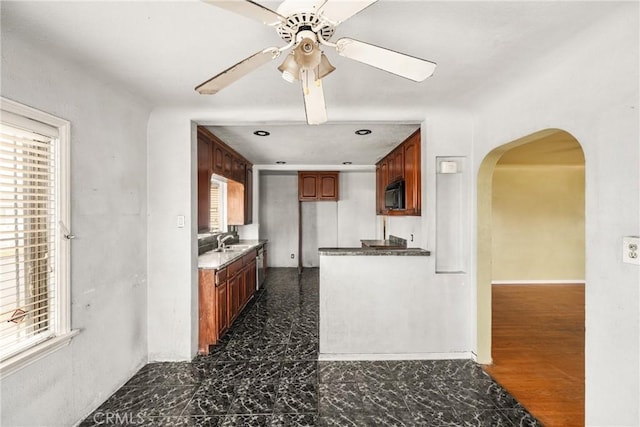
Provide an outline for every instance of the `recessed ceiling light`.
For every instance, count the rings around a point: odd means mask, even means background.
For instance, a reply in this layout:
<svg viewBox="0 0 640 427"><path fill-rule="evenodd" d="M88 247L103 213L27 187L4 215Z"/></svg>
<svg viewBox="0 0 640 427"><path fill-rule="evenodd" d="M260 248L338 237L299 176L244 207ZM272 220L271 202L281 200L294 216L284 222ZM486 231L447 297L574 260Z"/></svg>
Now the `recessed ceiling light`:
<svg viewBox="0 0 640 427"><path fill-rule="evenodd" d="M270 134L270 132L262 130L258 130L253 132L253 134L257 136L269 136Z"/></svg>
<svg viewBox="0 0 640 427"><path fill-rule="evenodd" d="M360 129L355 131L355 134L363 136L364 135L368 135L372 133L373 132L369 129Z"/></svg>
<svg viewBox="0 0 640 427"><path fill-rule="evenodd" d="M281 165L286 164L286 161L277 161L274 163Z"/></svg>
<svg viewBox="0 0 640 427"><path fill-rule="evenodd" d="M350 161L345 161L344 160L343 165L350 165L353 163Z"/></svg>

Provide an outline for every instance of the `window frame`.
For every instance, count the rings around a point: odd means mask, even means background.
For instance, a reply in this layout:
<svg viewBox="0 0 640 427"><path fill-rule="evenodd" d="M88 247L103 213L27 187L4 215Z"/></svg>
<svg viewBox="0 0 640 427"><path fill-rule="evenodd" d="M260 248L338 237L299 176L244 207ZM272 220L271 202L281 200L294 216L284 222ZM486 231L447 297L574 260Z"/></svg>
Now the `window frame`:
<svg viewBox="0 0 640 427"><path fill-rule="evenodd" d="M57 284L56 313L57 318L54 329L50 338L24 349L18 353L0 362L0 378L3 378L48 355L67 345L70 341L80 330L71 330L71 294L70 271L70 241L73 237L69 231L70 227L70 122L42 111L0 96L0 120L3 111L23 118L27 121L39 122L58 129L58 138L56 154L56 214L58 218L55 234Z"/></svg>

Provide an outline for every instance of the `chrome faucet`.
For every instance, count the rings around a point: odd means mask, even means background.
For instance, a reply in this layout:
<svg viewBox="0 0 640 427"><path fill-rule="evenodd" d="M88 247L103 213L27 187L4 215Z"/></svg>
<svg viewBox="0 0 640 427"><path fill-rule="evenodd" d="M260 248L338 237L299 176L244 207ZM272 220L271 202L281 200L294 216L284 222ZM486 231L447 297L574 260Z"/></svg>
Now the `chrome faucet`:
<svg viewBox="0 0 640 427"><path fill-rule="evenodd" d="M218 247L224 248L226 245L226 243L225 242L230 239L232 239L235 237L232 235L225 235L227 236L218 235L217 237Z"/></svg>

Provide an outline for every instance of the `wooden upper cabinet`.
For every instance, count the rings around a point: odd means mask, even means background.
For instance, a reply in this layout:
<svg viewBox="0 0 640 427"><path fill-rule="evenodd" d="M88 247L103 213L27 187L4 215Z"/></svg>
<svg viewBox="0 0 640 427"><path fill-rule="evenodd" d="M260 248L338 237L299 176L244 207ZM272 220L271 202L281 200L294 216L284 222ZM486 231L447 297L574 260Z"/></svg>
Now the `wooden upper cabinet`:
<svg viewBox="0 0 640 427"><path fill-rule="evenodd" d="M404 216L412 215L421 216L421 153L420 128L417 131L376 164L376 213L385 215ZM405 209L399 210L389 210L384 207L385 203L385 189L387 185L399 180L404 180L405 184Z"/></svg>
<svg viewBox="0 0 640 427"><path fill-rule="evenodd" d="M233 179L233 168L234 160L232 155L229 151L223 150L223 176L224 176L228 178Z"/></svg>
<svg viewBox="0 0 640 427"><path fill-rule="evenodd" d="M213 172L219 175L224 175L224 154L225 152L222 146L218 143L213 143Z"/></svg>
<svg viewBox="0 0 640 427"><path fill-rule="evenodd" d="M318 178L316 173L307 173L299 172L299 200L316 200L318 197Z"/></svg>
<svg viewBox="0 0 640 427"><path fill-rule="evenodd" d="M245 173L246 174L245 181L245 224L252 224L253 216L253 174L251 165L247 165Z"/></svg>
<svg viewBox="0 0 640 427"><path fill-rule="evenodd" d="M390 160L390 164L392 165L389 170L390 174L389 179L389 183L404 179L404 151L402 146L396 149L392 154L392 160Z"/></svg>
<svg viewBox="0 0 640 427"><path fill-rule="evenodd" d="M405 215L421 215L421 165L420 134L419 132L412 135L403 145L403 157L405 185Z"/></svg>
<svg viewBox="0 0 640 427"><path fill-rule="evenodd" d="M197 144L197 153L198 157L197 162L198 167L197 171L198 189L198 232L205 232L209 230L209 212L210 206L209 191L210 181L212 172L211 165L212 145L210 140L204 135L198 133Z"/></svg>
<svg viewBox="0 0 640 427"><path fill-rule="evenodd" d="M235 181L239 182L244 184L246 179L246 164L242 159L235 157L233 160L233 165L232 176Z"/></svg>
<svg viewBox="0 0 640 427"><path fill-rule="evenodd" d="M319 193L318 198L321 200L338 200L339 193L338 180L338 173L322 173L318 175L319 183Z"/></svg>
<svg viewBox="0 0 640 427"><path fill-rule="evenodd" d="M339 172L299 172L299 201L337 201L339 197Z"/></svg>
<svg viewBox="0 0 640 427"><path fill-rule="evenodd" d="M211 159L212 153L212 146L211 141L202 135L198 134L197 145L198 166L198 170L210 170L212 167L212 163Z"/></svg>
<svg viewBox="0 0 640 427"><path fill-rule="evenodd" d="M253 189L244 187L252 187L252 172L246 172L252 169L252 164L204 127L199 126L197 135L198 141L197 153L198 175L198 230L204 232L209 231L210 209L210 182L212 174L216 174L236 182L241 187L235 186L228 194L227 201L229 206L228 213L232 222L228 223L235 225L249 224L252 220Z"/></svg>

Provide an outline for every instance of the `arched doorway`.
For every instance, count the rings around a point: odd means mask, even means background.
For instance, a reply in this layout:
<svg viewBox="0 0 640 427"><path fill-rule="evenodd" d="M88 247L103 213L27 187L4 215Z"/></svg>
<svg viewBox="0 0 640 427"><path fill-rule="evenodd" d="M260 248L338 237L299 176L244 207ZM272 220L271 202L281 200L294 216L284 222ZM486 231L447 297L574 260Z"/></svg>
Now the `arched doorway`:
<svg viewBox="0 0 640 427"><path fill-rule="evenodd" d="M531 291L536 292L534 298L549 301L548 315L554 316L553 310L564 310L557 301L565 297L560 295L571 283L584 283L584 154L577 140L567 132L557 129L547 129L498 147L487 155L480 166L478 178L477 295L477 328L478 361L488 365L502 346L492 347L492 314L498 314L494 318L493 332L500 331L498 323L506 318L503 313L509 314L508 304L514 304L513 312L519 315L534 313L525 310L525 300L502 298L506 291L521 298L529 298ZM568 381L544 378L543 365L535 374L537 380L543 379L543 388L554 389L550 393L559 393L556 400L561 401L563 389L552 382L580 382L578 389L571 389L571 395L580 389L581 415L576 425L584 423L584 286L577 284L578 294L576 313L582 324L571 333L579 334L576 354L582 359L567 362L579 366L580 372ZM498 372L520 372L517 358L527 358L535 364L536 360L527 348L518 349L516 342L511 353L516 359L508 359L514 365L500 371L495 368L506 363L504 353L500 353L496 365L487 369L494 374ZM536 325L525 325L524 335L509 338L530 341L537 334ZM492 307L492 285L501 305ZM497 284L521 285L506 290ZM566 419L561 424L547 423L551 425L568 425ZM545 357L549 355L541 352L535 356ZM515 322L508 327L515 331ZM530 381L521 376L519 381ZM547 390L539 390L541 396Z"/></svg>

